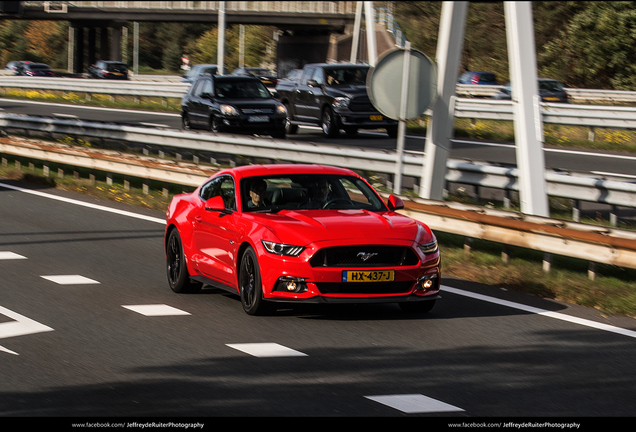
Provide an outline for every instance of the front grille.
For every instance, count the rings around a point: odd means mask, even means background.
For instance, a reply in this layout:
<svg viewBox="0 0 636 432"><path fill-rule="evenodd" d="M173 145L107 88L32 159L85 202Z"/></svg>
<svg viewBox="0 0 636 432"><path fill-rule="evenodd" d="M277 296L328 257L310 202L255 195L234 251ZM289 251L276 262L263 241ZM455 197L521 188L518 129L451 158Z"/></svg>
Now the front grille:
<svg viewBox="0 0 636 432"><path fill-rule="evenodd" d="M311 258L310 263L311 267L385 267L408 266L417 265L419 261L418 257L413 250L407 247L375 245L361 245L357 246L334 247L321 249Z"/></svg>
<svg viewBox="0 0 636 432"><path fill-rule="evenodd" d="M369 283L315 283L321 294L389 294L410 293L413 287L414 281L407 281L405 282Z"/></svg>
<svg viewBox="0 0 636 432"><path fill-rule="evenodd" d="M275 111L274 110L270 108L242 108L241 111L242 113L247 115L258 114L271 114Z"/></svg>
<svg viewBox="0 0 636 432"><path fill-rule="evenodd" d="M378 111L374 108L369 99L368 96L357 96L350 100L349 107L350 111L355 112L376 112Z"/></svg>

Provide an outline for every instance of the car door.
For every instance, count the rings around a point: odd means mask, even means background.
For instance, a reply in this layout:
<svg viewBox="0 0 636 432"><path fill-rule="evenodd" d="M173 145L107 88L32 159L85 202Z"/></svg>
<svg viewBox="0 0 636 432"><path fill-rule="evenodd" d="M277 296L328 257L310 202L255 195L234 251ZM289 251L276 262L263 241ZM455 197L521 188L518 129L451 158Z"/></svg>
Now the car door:
<svg viewBox="0 0 636 432"><path fill-rule="evenodd" d="M213 179L202 187L199 196L200 204L193 213L194 227L194 238L197 266L200 272L209 277L230 286L235 286L235 266L239 235L237 228L240 224L238 222L239 217L236 211L236 190L233 176L225 175ZM222 196L226 211L210 210L205 210L205 202L211 198Z"/></svg>
<svg viewBox="0 0 636 432"><path fill-rule="evenodd" d="M297 120L302 121L312 121L314 120L311 115L311 109L310 105L313 101L312 100L315 91L315 87L309 85L308 82L313 79L314 71L317 69L313 67L308 67L304 72L299 83L296 88L294 98L294 112L295 110Z"/></svg>
<svg viewBox="0 0 636 432"><path fill-rule="evenodd" d="M199 126L207 126L209 122L209 113L208 106L210 103L210 96L212 93L212 84L210 79L200 79L196 82L188 102L191 122Z"/></svg>

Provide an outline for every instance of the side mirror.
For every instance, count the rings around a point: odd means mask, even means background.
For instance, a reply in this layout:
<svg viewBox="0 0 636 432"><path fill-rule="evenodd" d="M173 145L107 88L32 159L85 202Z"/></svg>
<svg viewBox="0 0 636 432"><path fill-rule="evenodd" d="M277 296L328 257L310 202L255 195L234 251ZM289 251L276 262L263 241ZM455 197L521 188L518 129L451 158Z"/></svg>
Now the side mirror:
<svg viewBox="0 0 636 432"><path fill-rule="evenodd" d="M390 195L387 203L389 210L393 211L401 209L405 208L404 207L404 203L402 199L394 195Z"/></svg>
<svg viewBox="0 0 636 432"><path fill-rule="evenodd" d="M217 211L224 212L226 211L225 204L222 197L220 196L216 196L206 200L206 201L204 206L206 211Z"/></svg>
<svg viewBox="0 0 636 432"><path fill-rule="evenodd" d="M316 80L311 79L307 81L307 84L312 87L318 87L318 84Z"/></svg>

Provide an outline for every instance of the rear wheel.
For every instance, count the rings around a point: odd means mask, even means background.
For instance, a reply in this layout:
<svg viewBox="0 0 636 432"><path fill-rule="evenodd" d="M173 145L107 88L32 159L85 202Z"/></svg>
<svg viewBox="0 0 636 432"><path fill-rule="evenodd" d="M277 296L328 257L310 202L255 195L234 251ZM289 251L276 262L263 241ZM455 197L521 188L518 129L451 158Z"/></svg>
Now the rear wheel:
<svg viewBox="0 0 636 432"><path fill-rule="evenodd" d="M181 240L177 229L173 229L169 236L166 248L166 261L168 281L171 289L175 292L182 293L197 292L202 288L202 284L191 280L187 268Z"/></svg>
<svg viewBox="0 0 636 432"><path fill-rule="evenodd" d="M250 315L261 315L269 310L268 304L263 298L260 270L255 252L251 247L248 247L243 254L241 261L239 275L239 286L241 301L244 311Z"/></svg>
<svg viewBox="0 0 636 432"><path fill-rule="evenodd" d="M289 115L290 112L289 105L285 103L285 107L287 111L288 115L288 116L285 121L285 133L288 134L296 134L298 130L298 125L292 124L290 121Z"/></svg>
<svg viewBox="0 0 636 432"><path fill-rule="evenodd" d="M182 112L182 129L187 130L191 130L192 128L191 122L188 114L184 112L183 114Z"/></svg>

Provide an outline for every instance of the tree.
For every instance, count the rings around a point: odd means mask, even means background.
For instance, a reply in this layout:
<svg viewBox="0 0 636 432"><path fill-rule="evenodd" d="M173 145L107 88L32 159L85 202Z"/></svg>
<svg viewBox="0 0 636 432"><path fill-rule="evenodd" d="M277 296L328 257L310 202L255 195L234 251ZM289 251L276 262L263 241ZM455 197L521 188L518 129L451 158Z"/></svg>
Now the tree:
<svg viewBox="0 0 636 432"><path fill-rule="evenodd" d="M636 57L634 53L636 42L636 2L623 1L619 2L582 2L580 8L554 40L547 43L541 57L544 67L541 71L565 82L568 86L576 87L624 90L636 90Z"/></svg>

